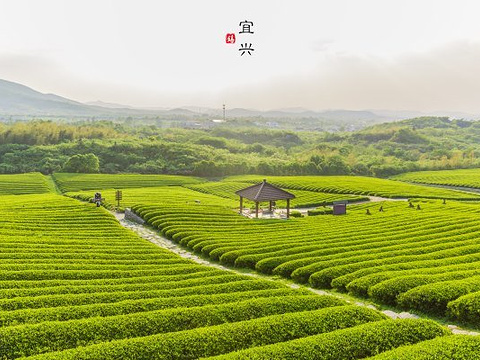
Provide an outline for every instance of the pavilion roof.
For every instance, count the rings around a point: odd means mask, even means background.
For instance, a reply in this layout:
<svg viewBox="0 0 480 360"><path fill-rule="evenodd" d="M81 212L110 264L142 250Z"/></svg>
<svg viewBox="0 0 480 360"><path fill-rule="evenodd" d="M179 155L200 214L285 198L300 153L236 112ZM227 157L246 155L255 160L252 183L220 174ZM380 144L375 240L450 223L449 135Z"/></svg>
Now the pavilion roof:
<svg viewBox="0 0 480 360"><path fill-rule="evenodd" d="M295 195L292 194L269 183L264 179L262 183L250 186L246 188L236 191L235 194L255 202L272 201L291 199L295 199Z"/></svg>

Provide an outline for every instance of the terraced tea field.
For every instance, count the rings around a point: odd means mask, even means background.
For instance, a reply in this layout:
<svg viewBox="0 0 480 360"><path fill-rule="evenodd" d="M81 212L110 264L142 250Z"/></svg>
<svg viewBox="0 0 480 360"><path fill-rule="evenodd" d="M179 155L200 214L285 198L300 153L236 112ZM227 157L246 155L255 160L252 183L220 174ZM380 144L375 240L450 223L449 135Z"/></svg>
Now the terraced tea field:
<svg viewBox="0 0 480 360"><path fill-rule="evenodd" d="M83 174L55 173L53 176L58 186L62 192L67 192L85 190L120 189L130 188L151 187L168 186L188 184L195 184L205 182L202 179L193 177L170 175L149 175L127 174Z"/></svg>
<svg viewBox="0 0 480 360"><path fill-rule="evenodd" d="M475 188L480 188L480 169L461 169L457 170L427 171L413 172L395 176L393 179L410 182L418 183L453 186Z"/></svg>
<svg viewBox="0 0 480 360"><path fill-rule="evenodd" d="M9 194L24 194L43 193L47 193L51 191L49 185L45 176L39 173L28 173L24 174L0 175L0 195Z"/></svg>
<svg viewBox="0 0 480 360"><path fill-rule="evenodd" d="M146 241L120 226L113 216L101 208L57 195L2 196L0 239L0 357L6 359L162 359L166 358L189 359L221 355L252 348L261 352L268 346L281 343L284 348L306 352L308 343L323 343L325 355L333 351L342 358L348 354L334 339L358 333L357 343L362 355L374 355L400 346L448 335L448 331L434 322L423 320L389 320L377 311L348 304L334 297L316 295L306 290L288 288L279 282L262 280L193 263ZM289 342L304 338L305 346ZM366 335L371 338L367 345L362 340ZM379 331L385 335L381 338L374 336ZM330 339L330 346L325 346L325 339Z"/></svg>
<svg viewBox="0 0 480 360"><path fill-rule="evenodd" d="M3 195L0 215L0 359L195 359L199 358L252 359L353 359L369 357L394 358L434 355L441 360L454 353L473 360L480 345L480 338L452 336L446 328L431 320L417 319L392 320L376 310L351 304L336 297L316 294L304 288L292 289L282 282L258 278L195 263L142 239L120 225L108 211L95 205L53 194ZM480 229L475 223L480 207L475 203L420 201L421 210L412 209L404 202L368 203L350 206L347 216L322 216L289 220L253 220L242 217L231 210L238 202L225 195L228 190L217 183L203 193L181 186L130 188L124 192L125 204L132 204L135 210L168 237L227 265L251 268L288 277L320 287L334 286L357 295L377 298L362 281L372 282L372 288L395 280L403 286L396 299L411 308L403 296L424 286L444 286L458 297L445 303L451 313L461 313L464 320L472 322L465 312L476 300L479 255L476 234ZM113 199L114 190L104 190L102 196ZM91 190L76 195L85 198L91 197ZM386 286L386 293L395 296L395 291ZM385 212L377 212L382 203ZM478 316L471 312L474 324ZM372 215L364 214L368 207Z"/></svg>
<svg viewBox="0 0 480 360"><path fill-rule="evenodd" d="M195 191L181 186L165 186L161 187L134 188L122 190L122 194L123 198L120 204L122 208L129 207L135 204L141 203L146 204L162 204L166 206L173 207L183 206L188 204L195 205L218 205L230 209L238 206L238 201L233 200ZM115 196L115 190L110 189L101 191L102 196L105 200L106 207L112 208L116 205ZM92 199L94 195L94 191L84 191L80 192L69 192L64 195L70 196L85 201Z"/></svg>
<svg viewBox="0 0 480 360"><path fill-rule="evenodd" d="M239 198L234 192L251 185L247 183L215 182L211 182L203 184L194 185L159 187L133 188L122 190L122 195L121 208L129 207L135 204L141 203L146 204L169 204L177 206L187 203L197 203L211 205L221 205L231 208L238 208L239 204ZM355 201L367 200L367 197L348 195L332 194L307 191L294 190L290 191L297 196L291 203L292 207L311 207L318 206L322 204L330 204L334 201L342 200ZM112 208L116 205L114 189L100 190L107 207ZM94 191L82 191L80 192L67 192L66 195L86 201L93 199ZM277 201L277 207L281 208L286 206L285 201ZM244 201L245 206L249 206L253 207L254 202Z"/></svg>
<svg viewBox="0 0 480 360"><path fill-rule="evenodd" d="M348 194L377 196L389 198L416 198L451 199L464 200L473 199L480 200L480 195L445 189L434 188L425 186L410 184L404 182L375 178L356 176L270 176L266 179L271 183L285 189L314 191L338 194ZM225 181L256 183L261 182L264 177L253 175L247 176L235 176L226 178Z"/></svg>
<svg viewBox="0 0 480 360"><path fill-rule="evenodd" d="M377 302L441 316L448 315L460 320L468 317L470 322L480 327L479 306L473 307L461 304L480 303L480 225L480 207L478 203L466 203L451 201L444 204L439 200L417 201L412 209L404 202L382 202L385 212L379 212L380 203L372 203L350 206L346 216L323 216L289 220L253 220L242 217L219 206L190 206L174 207L151 205L137 205L132 208L152 226L159 229L164 235L185 246L225 265L255 269L260 272L278 275L319 288L334 288L361 297L369 297ZM370 209L371 215L366 215L366 209Z"/></svg>

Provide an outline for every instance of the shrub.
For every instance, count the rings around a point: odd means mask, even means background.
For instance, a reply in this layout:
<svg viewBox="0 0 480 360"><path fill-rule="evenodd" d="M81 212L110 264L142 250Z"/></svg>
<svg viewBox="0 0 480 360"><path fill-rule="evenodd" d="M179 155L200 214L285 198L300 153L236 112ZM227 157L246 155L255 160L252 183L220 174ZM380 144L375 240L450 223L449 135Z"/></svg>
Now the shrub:
<svg viewBox="0 0 480 360"><path fill-rule="evenodd" d="M411 346L403 346L396 349L385 352L369 359L372 360L429 360L433 359L444 360L476 360L480 359L480 337L461 335L454 335L456 336L439 337L432 340L421 342Z"/></svg>
<svg viewBox="0 0 480 360"><path fill-rule="evenodd" d="M433 321L425 320L405 319L401 320L388 320L366 324L352 328L335 331L330 333L312 336L290 341L261 347L257 347L217 357L215 359L292 359L302 359L309 360L313 358L325 360L351 359L362 358L375 355L402 345L412 344L449 334L449 332Z"/></svg>
<svg viewBox="0 0 480 360"><path fill-rule="evenodd" d="M320 209L308 210L307 212L308 216L313 216L322 215L333 214L333 210L329 208L318 208Z"/></svg>
<svg viewBox="0 0 480 360"><path fill-rule="evenodd" d="M303 214L301 212L297 211L291 211L290 214L290 216L296 218L303 217Z"/></svg>
<svg viewBox="0 0 480 360"><path fill-rule="evenodd" d="M399 305L406 308L415 309L425 312L444 316L448 303L462 296L475 291L480 291L480 277L472 277L464 280L448 281L430 284L417 287L399 295L398 300Z"/></svg>
<svg viewBox="0 0 480 360"><path fill-rule="evenodd" d="M377 311L353 305L349 306L330 308L307 312L277 315L246 321L190 330L110 342L58 352L53 352L35 357L35 359L73 359L77 360L88 359L134 359L138 360L171 359L191 359L222 354L251 347L270 344L354 326L374 321L385 319L385 316ZM398 338L412 340L420 337L417 331L422 330L426 339L442 334L443 329L433 323L423 326L421 322L413 326L397 326L401 331L409 333Z"/></svg>
<svg viewBox="0 0 480 360"><path fill-rule="evenodd" d="M478 327L480 324L480 292L475 292L460 297L452 301L447 304L447 315L461 321Z"/></svg>
<svg viewBox="0 0 480 360"><path fill-rule="evenodd" d="M314 310L325 307L345 303L327 296L320 297L314 295L306 297L291 297L256 299L221 305L213 305L186 309L182 308L130 314L120 316L93 318L59 322L48 322L37 324L0 328L0 336L2 343L0 357L10 358L35 354L40 349L44 351L56 351L86 345L97 342L185 330L200 327L253 319L259 317L299 311Z"/></svg>

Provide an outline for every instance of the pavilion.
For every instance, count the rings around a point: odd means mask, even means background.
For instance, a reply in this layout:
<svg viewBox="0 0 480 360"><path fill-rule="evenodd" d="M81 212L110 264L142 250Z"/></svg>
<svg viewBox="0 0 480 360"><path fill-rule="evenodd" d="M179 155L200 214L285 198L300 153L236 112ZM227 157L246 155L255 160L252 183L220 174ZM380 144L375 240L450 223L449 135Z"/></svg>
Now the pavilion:
<svg viewBox="0 0 480 360"><path fill-rule="evenodd" d="M240 195L240 213L244 212L243 211L243 198L245 198L254 202L255 202L255 217L258 218L259 208L259 202L269 202L269 210L272 211L273 202L280 200L287 200L287 219L290 215L290 200L295 198L296 196L284 190L274 186L270 184L264 179L262 183L258 184L236 191L235 194Z"/></svg>

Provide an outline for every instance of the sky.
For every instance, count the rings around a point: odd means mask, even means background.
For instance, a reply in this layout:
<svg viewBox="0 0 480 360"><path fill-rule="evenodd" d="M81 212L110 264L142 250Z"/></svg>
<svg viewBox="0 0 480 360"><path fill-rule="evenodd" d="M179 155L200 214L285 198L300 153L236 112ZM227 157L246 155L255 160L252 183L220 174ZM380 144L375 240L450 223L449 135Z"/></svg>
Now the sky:
<svg viewBox="0 0 480 360"><path fill-rule="evenodd" d="M299 107L315 110L338 109L358 110L375 109L430 111L459 111L480 114L480 2L472 0L360 0L297 0L293 1L271 0L254 1L190 0L163 1L155 0L0 0L0 78L21 83L44 93L53 93L82 102L101 101L140 107L169 107L191 106L220 108L224 102L230 108L242 107L263 110ZM251 21L250 33L241 33L241 21ZM226 34L236 35L235 44L226 44ZM238 50L244 45L252 47L251 55Z"/></svg>

